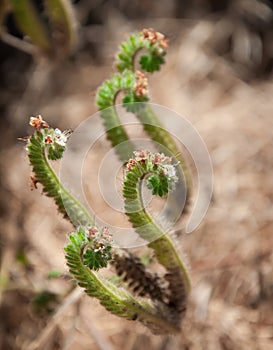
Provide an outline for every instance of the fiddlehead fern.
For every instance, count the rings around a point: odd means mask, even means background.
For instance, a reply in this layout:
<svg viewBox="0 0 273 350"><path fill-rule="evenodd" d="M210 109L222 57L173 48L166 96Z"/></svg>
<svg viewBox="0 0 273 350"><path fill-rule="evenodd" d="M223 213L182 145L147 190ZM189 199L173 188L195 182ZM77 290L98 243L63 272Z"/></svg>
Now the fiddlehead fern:
<svg viewBox="0 0 273 350"><path fill-rule="evenodd" d="M120 52L117 55L117 60L116 65L120 73L115 73L110 80L105 81L98 90L96 98L96 103L101 113L107 133L107 137L116 151L121 161L125 162L132 155L134 148L124 128L121 124L117 113L115 109L116 97L120 92L124 92L125 95L122 101L127 110L134 113L143 108L143 102L148 102L148 83L144 74L138 71L134 73L134 60L138 52L142 49L146 49L147 53L141 56L140 61L142 69L151 72L155 71L160 69L160 65L164 63L165 49L168 43L162 34L149 30L143 30L143 32L131 35L128 40L121 44Z"/></svg>
<svg viewBox="0 0 273 350"><path fill-rule="evenodd" d="M31 118L30 123L36 130L32 137L28 141L27 148L29 160L35 175L35 180L41 183L43 187L43 192L49 197L53 198L57 206L59 211L75 225L91 225L93 220L82 205L75 199L61 183L49 163L48 159L53 160L53 161L61 158L65 149L65 145L67 138L66 134L57 129L50 128L48 124L43 120L41 116ZM67 214L69 211L69 217Z"/></svg>
<svg viewBox="0 0 273 350"><path fill-rule="evenodd" d="M160 70L160 66L165 62L164 57L166 54L166 50L168 43L163 34L156 32L152 29L143 29L143 31L139 33L133 34L125 41L121 44L120 49L116 57L116 66L118 71L122 72L126 69L133 71L135 70L135 59L138 53L139 52L144 49L146 51L140 56L139 63L143 71L152 72Z"/></svg>
<svg viewBox="0 0 273 350"><path fill-rule="evenodd" d="M119 117L115 108L115 102L117 95L121 92L125 93L122 102L127 111L135 113L142 123L145 130L157 144L161 145L172 154L175 154L181 165L188 189L190 185L190 179L185 162L175 143L169 134L164 128L153 111L147 103L148 99L148 81L144 74L138 71L135 73L126 70L122 73L118 73L114 74L111 80L107 80L99 89L97 93L96 102L101 112L101 116L104 122L104 126L107 133L107 137L116 151L120 159L124 162L133 154L134 148L124 128L121 124Z"/></svg>
<svg viewBox="0 0 273 350"><path fill-rule="evenodd" d="M33 136L29 138L27 148L29 158L36 180L42 184L44 193L48 196L54 198L60 212L68 218L66 213L67 208L72 209L73 216L68 219L77 227L76 231L69 235L69 242L65 248L67 264L70 272L78 282L79 286L83 287L89 296L96 297L105 308L112 313L130 320L138 320L147 326L155 333L177 333L180 328L180 321L184 309L177 308L178 302L172 295L172 285L167 277L168 288L161 286L162 280L157 274L149 273L136 259L130 259L133 263L128 265L128 258L123 271L129 283L128 288L132 287L134 295L118 287L108 280L100 276L97 271L107 266L108 262L117 259L114 263L119 274L124 259L118 251L113 255L113 244L107 228L100 229L92 225L92 221L88 214L78 201L65 189L50 166L48 159L56 160L61 158L65 149L67 138L67 134L49 127L48 123L43 120L41 116L31 118L30 123L36 130ZM166 185L158 173L160 180L158 184L155 173L148 180L155 194L164 195L167 190ZM168 164L157 164L159 155L154 156L155 165L175 180ZM133 283L132 271L136 268L138 272ZM140 289L140 285L145 283L147 287ZM132 161L128 164L129 168L133 166ZM168 189L172 182L169 178ZM183 293L182 299L185 304L185 297ZM170 276L170 268L167 272Z"/></svg>
<svg viewBox="0 0 273 350"><path fill-rule="evenodd" d="M145 53L141 57L139 62L143 71L152 72L159 70L161 65L165 62L164 58L168 44L168 41L164 35L151 29L143 29L143 31L139 33L131 35L126 41L121 44L119 52L117 55L116 62L117 69L121 72L126 69L127 70L135 71L135 58L138 52L144 49ZM189 191L191 187L191 181L189 172L184 159L174 140L166 130L148 103L143 103L139 109L138 104L124 104L124 107L129 111L134 113L143 125L144 129L151 138L158 146L158 144L163 146L165 150L169 150L170 154L175 155L180 163L184 178L187 190ZM129 103L140 102L133 99L123 99L123 103ZM145 88L148 89L147 78ZM140 75L141 71L136 73ZM187 197L189 199L189 192Z"/></svg>
<svg viewBox="0 0 273 350"><path fill-rule="evenodd" d="M87 231L82 228L80 228L69 236L70 241L65 248L67 264L71 273L75 278L80 286L84 288L86 293L90 296L99 299L101 304L110 312L115 315L131 320L138 320L148 326L154 333L166 333L164 332L177 333L179 330L179 320L169 313L162 314L163 306L155 305L143 299L135 297L123 289L117 287L112 283L103 278L94 271L101 267L105 267L106 263L110 260L111 254L111 249L108 249L109 243L102 243L101 239L97 239L96 243L102 248L94 253L94 231L98 231L93 227ZM94 259L94 255L102 252L100 256ZM107 257L101 258L106 253ZM92 231L92 235L90 238L90 231ZM99 263L93 263L99 260ZM89 258L92 254L92 259Z"/></svg>
<svg viewBox="0 0 273 350"><path fill-rule="evenodd" d="M35 175L35 181L41 182L44 191L49 197L53 197L59 209L75 226L75 232L68 237L70 241L65 249L67 264L71 273L88 295L98 298L103 306L113 314L132 320L137 319L158 333L168 332L174 333L180 330L180 322L186 308L186 302L190 287L190 282L186 267L180 258L170 238L161 224L155 222L153 216L146 210L142 196L142 184L146 182L153 195L165 197L180 179L176 167L181 165L187 182L189 181L183 159L175 143L148 105L148 85L146 76L141 72L133 72L136 55L140 49L145 48L149 53L140 57L140 65L145 70L151 72L159 69L164 60L167 41L161 34L150 30L143 30L142 34L134 36L121 46L126 55L118 55L118 67L122 72L115 74L112 79L105 82L98 91L96 100L107 132L107 136L123 163L131 156L127 164L127 169L124 180L123 192L126 214L138 234L148 242L148 247L153 250L158 261L165 268L165 275L161 276L149 270L133 255L113 247L106 228L101 229L93 226L93 221L85 209L62 185L50 165L48 160L60 159L65 150L67 134L51 128L40 116L32 118L31 124L37 130L28 141L29 158ZM148 151L136 151L120 121L115 109L116 97L120 92L124 92L123 105L128 111L135 113L152 139L167 149L167 155L160 153L153 154ZM127 291L101 276L98 271L107 266L110 261L123 281L122 286L132 291ZM180 162L174 165L168 153L176 155Z"/></svg>
<svg viewBox="0 0 273 350"><path fill-rule="evenodd" d="M188 274L185 267L177 253L170 239L166 234L164 230L160 225L155 223L152 217L145 209L142 201L141 188L142 182L146 179L148 188L151 189L153 194L161 197L167 195L178 179L176 173L175 165L171 165L171 158L159 153L152 154L148 151L141 150L134 152L135 157L129 160L127 164L127 172L125 176L123 188L123 193L125 204L125 212L136 231L142 238L149 242L149 247L153 249L159 262L171 273L175 270L180 273L180 277L184 282L184 288L187 294L190 289L190 283Z"/></svg>
<svg viewBox="0 0 273 350"><path fill-rule="evenodd" d="M106 80L98 90L96 100L96 102L101 112L101 117L103 118L105 130L107 131L107 137L116 151L122 162L127 161L129 157L133 154L134 148L123 126L122 126L115 108L115 103L117 95L123 91L125 95L122 102L133 106L137 102L143 102L148 100L147 91L143 85L143 80L142 73L136 74L130 71L126 70L122 73L118 73L114 74L111 80ZM142 84L139 82L142 78Z"/></svg>

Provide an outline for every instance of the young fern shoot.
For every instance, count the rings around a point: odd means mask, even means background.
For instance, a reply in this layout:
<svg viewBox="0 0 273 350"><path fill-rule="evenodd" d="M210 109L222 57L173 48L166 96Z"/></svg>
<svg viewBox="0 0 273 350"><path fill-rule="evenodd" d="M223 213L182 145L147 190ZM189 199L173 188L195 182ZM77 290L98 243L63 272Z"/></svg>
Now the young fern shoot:
<svg viewBox="0 0 273 350"><path fill-rule="evenodd" d="M157 334L178 333L186 308L188 295L190 291L190 279L185 265L179 255L173 242L165 230L145 207L142 190L143 186L147 186L153 196L166 197L181 180L177 170L181 167L188 185L187 170L181 155L178 162L174 163L171 154L180 154L177 146L148 105L148 82L143 72L134 71L136 57L143 48L148 52L140 57L140 67L148 72L159 70L166 53L167 41L162 34L149 29L133 35L121 46L121 51L117 56L117 67L119 71L99 88L96 99L108 138L126 169L122 191L126 216L139 236L144 239L164 271L161 275L148 269L135 255L116 246L113 242L108 227L98 227L87 210L63 185L52 168L50 162L61 159L65 151L69 133L54 129L40 116L32 117L30 123L36 130L28 140L27 148L29 160L35 177L35 181L41 184L46 195L53 198L59 210L74 226L74 232L69 235L69 242L65 248L66 263L71 274L89 296L97 298L106 309L113 314L131 320L138 320ZM170 154L152 153L148 150L136 150L125 129L122 125L115 107L117 94L124 92L123 105L129 111L135 113L152 140L166 147ZM115 269L114 275L120 277L121 282L118 286L110 279L103 277L99 270L110 266Z"/></svg>
<svg viewBox="0 0 273 350"><path fill-rule="evenodd" d="M121 160L127 159L132 155L133 145L129 142L124 143L124 141L129 141L128 135L121 123L115 110L116 97L121 92L125 93L122 101L123 107L129 112L133 112L142 124L145 131L155 143L156 146L160 145L172 155L176 155L178 161L179 161L185 183L185 191L187 191L187 201L188 201L192 184L189 171L184 158L172 137L166 130L154 112L149 104L148 81L145 72L152 73L160 70L161 65L165 63L166 50L168 46L168 41L164 35L151 29L143 29L142 32L133 34L125 41L122 43L116 56L116 66L119 72L113 75L111 79L102 84L97 93L96 103L101 113L108 139L111 143ZM138 70L135 66L138 55L140 56L139 60L139 64L142 71Z"/></svg>
<svg viewBox="0 0 273 350"><path fill-rule="evenodd" d="M34 173L36 182L40 182L43 187L43 192L49 197L53 198L58 208L59 212L63 214L74 226L83 225L89 225L93 223L93 220L86 210L69 192L62 184L50 165L49 160L55 161L62 158L64 152L67 139L67 136L58 129L54 129L49 127L48 123L44 121L40 115L35 117L30 117L30 125L36 129L35 133L28 139L27 149L28 153L28 157ZM69 211L70 215L68 215L68 207Z"/></svg>
<svg viewBox="0 0 273 350"><path fill-rule="evenodd" d="M171 164L172 158L166 156L162 153L157 153L153 154L147 150L134 151L135 157L129 160L127 164L127 171L124 182L123 192L125 208L125 212L136 231L142 238L149 242L148 246L153 249L158 260L169 272L175 270L177 271L184 282L184 290L188 293L190 289L190 280L186 268L176 251L171 240L162 227L157 223L154 220L144 207L141 193L142 181L147 181L147 187L151 190L153 195L157 195L164 198L174 187L178 179L176 171L176 165Z"/></svg>
<svg viewBox="0 0 273 350"><path fill-rule="evenodd" d="M133 153L134 147L127 133L122 125L115 107L117 95L122 92L126 93L123 99L127 104L127 101L136 102L143 102L149 100L145 93L136 95L135 87L139 82L138 75L130 71L126 70L123 72L114 74L110 80L106 80L98 90L96 101L98 107L101 112L100 114L103 120L105 129L107 132L107 137L122 162L126 162Z"/></svg>
<svg viewBox="0 0 273 350"><path fill-rule="evenodd" d="M70 272L89 296L96 297L107 310L116 315L132 320L138 320L146 325L155 333L177 333L180 328L180 315L174 315L173 309L170 305L171 295L170 288L166 290L164 302L160 300L151 300L150 295L146 298L137 296L126 290L126 286L118 288L115 284L101 276L97 271L107 266L108 262L115 259L112 252L119 252L121 261L123 254L121 249L114 248L108 228L95 226L91 217L85 209L69 192L60 182L50 165L49 158L53 161L61 158L65 150L66 134L52 128L40 116L31 118L30 124L36 128L35 132L28 140L27 150L29 159L37 182L41 183L45 194L54 199L60 212L74 224L76 230L69 235L69 242L65 248L67 264ZM127 267L125 263L122 270L126 273ZM73 213L72 217L68 216L66 212ZM154 191L158 191L155 186ZM151 278L151 283L155 281ZM139 283L136 278L135 283Z"/></svg>

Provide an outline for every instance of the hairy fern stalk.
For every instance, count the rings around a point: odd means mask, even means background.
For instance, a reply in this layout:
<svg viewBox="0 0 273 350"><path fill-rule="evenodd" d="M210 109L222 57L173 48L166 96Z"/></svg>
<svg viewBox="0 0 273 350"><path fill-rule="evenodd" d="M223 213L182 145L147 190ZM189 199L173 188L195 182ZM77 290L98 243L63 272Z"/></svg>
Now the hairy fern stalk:
<svg viewBox="0 0 273 350"><path fill-rule="evenodd" d="M172 153L180 153L175 143L160 123L156 116L146 103L148 99L148 81L143 72L134 71L136 57L141 50L146 50L140 57L139 63L142 69L151 72L159 70L166 53L167 41L163 35L149 28L138 34L134 34L125 42L121 46L116 65L118 72L98 89L97 102L107 133L108 138L125 167L123 190L125 213L139 236L144 239L165 272L160 275L152 271L133 254L114 246L110 233L106 227L95 226L92 217L80 202L64 187L51 167L51 162L62 158L69 135L68 131L62 132L58 129L54 129L40 116L32 117L29 122L35 129L34 134L28 138L27 148L29 160L34 174L32 178L36 187L37 181L41 184L46 195L53 198L59 211L74 225L74 232L69 235L69 242L65 248L67 265L71 274L90 297L95 297L112 314L131 320L138 320L154 332L159 334L180 332L180 325L186 309L187 298L190 290L190 281L185 265L178 254L170 237L161 226L146 209L143 203L142 190L143 185L147 186L154 196L165 197L173 190L180 179L178 175L178 167L182 169L186 183L190 183L186 167L181 155L179 163L174 164L171 156L159 152L153 153L147 150L135 150L133 145L121 123L115 107L116 94L124 92L123 104L127 110L136 114L151 139L163 145ZM100 270L110 265L118 279L118 284L102 276ZM127 140L126 147L121 146Z"/></svg>

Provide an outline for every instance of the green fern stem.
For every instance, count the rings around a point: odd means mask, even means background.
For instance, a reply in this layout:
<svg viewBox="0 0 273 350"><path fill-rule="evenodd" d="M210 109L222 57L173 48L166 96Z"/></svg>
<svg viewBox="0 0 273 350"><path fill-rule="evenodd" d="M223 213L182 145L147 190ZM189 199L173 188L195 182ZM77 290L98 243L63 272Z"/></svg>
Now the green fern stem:
<svg viewBox="0 0 273 350"><path fill-rule="evenodd" d="M165 196L173 188L174 184L178 179L176 174L174 165L169 164L171 158L157 153L154 155L147 151L137 151L134 158L129 160L123 186L123 194L125 206L125 212L136 231L142 238L149 242L149 247L153 249L158 260L168 271L173 271L177 269L184 281L186 294L190 291L190 280L185 266L178 254L171 240L164 230L160 225L155 223L152 217L147 211L144 206L142 198L141 189L143 181L147 181L148 186L154 195Z"/></svg>
<svg viewBox="0 0 273 350"><path fill-rule="evenodd" d="M161 309L157 306L155 306L141 298L133 296L128 292L121 288L119 288L111 282L106 280L90 269L84 264L82 256L84 246L88 243L88 239L84 230L78 228L78 231L69 236L70 241L65 248L67 264L71 273L75 278L80 286L84 288L86 293L91 297L96 297L107 310L113 314L130 320L138 320L143 323L157 333L176 333L180 331L179 323L173 321L171 315L168 316L161 313Z"/></svg>
<svg viewBox="0 0 273 350"><path fill-rule="evenodd" d="M62 154L65 149L65 147L53 142L49 144L46 143L47 140L52 140L54 136L55 130L50 128L37 130L29 140L27 145L28 157L37 181L41 183L43 187L43 192L49 197L53 198L60 212L71 221L74 226L83 225L92 225L93 220L85 209L69 192L61 183L48 161L48 157L53 160L61 158Z"/></svg>

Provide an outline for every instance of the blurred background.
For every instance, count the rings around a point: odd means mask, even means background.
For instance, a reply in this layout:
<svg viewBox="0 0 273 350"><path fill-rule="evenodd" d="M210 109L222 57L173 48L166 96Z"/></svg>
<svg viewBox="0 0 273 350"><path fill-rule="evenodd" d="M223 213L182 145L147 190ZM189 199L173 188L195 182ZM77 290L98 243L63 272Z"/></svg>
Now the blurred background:
<svg viewBox="0 0 273 350"><path fill-rule="evenodd" d="M273 64L273 1L251 0L183 0L158 1L152 0L127 1L121 0L83 0L73 1L71 25L77 36L77 41L56 25L51 28L51 49L32 44L26 36L13 0L0 2L0 84L1 178L0 197L1 219L0 244L0 348L4 350L15 349L78 349L124 350L151 349L169 350L184 349L273 349L273 209L273 163L272 159L273 133L272 72ZM58 214L52 201L41 195L41 188L30 191L30 170L24 144L16 139L32 132L28 124L30 116L40 114L53 126L61 129L76 128L80 122L97 111L94 100L97 87L114 72L113 63L119 44L132 32L145 28L152 28L165 34L170 41L166 63L160 71L148 77L151 101L172 109L184 116L196 127L207 146L212 160L214 172L214 191L211 206L200 227L189 235L181 233L177 236L177 243L182 249L190 269L193 287L186 316L183 321L181 336L156 336L139 324L122 320L109 314L94 300L73 291L73 286L65 266L63 248L72 227ZM47 26L49 21L43 1L31 1Z"/></svg>

